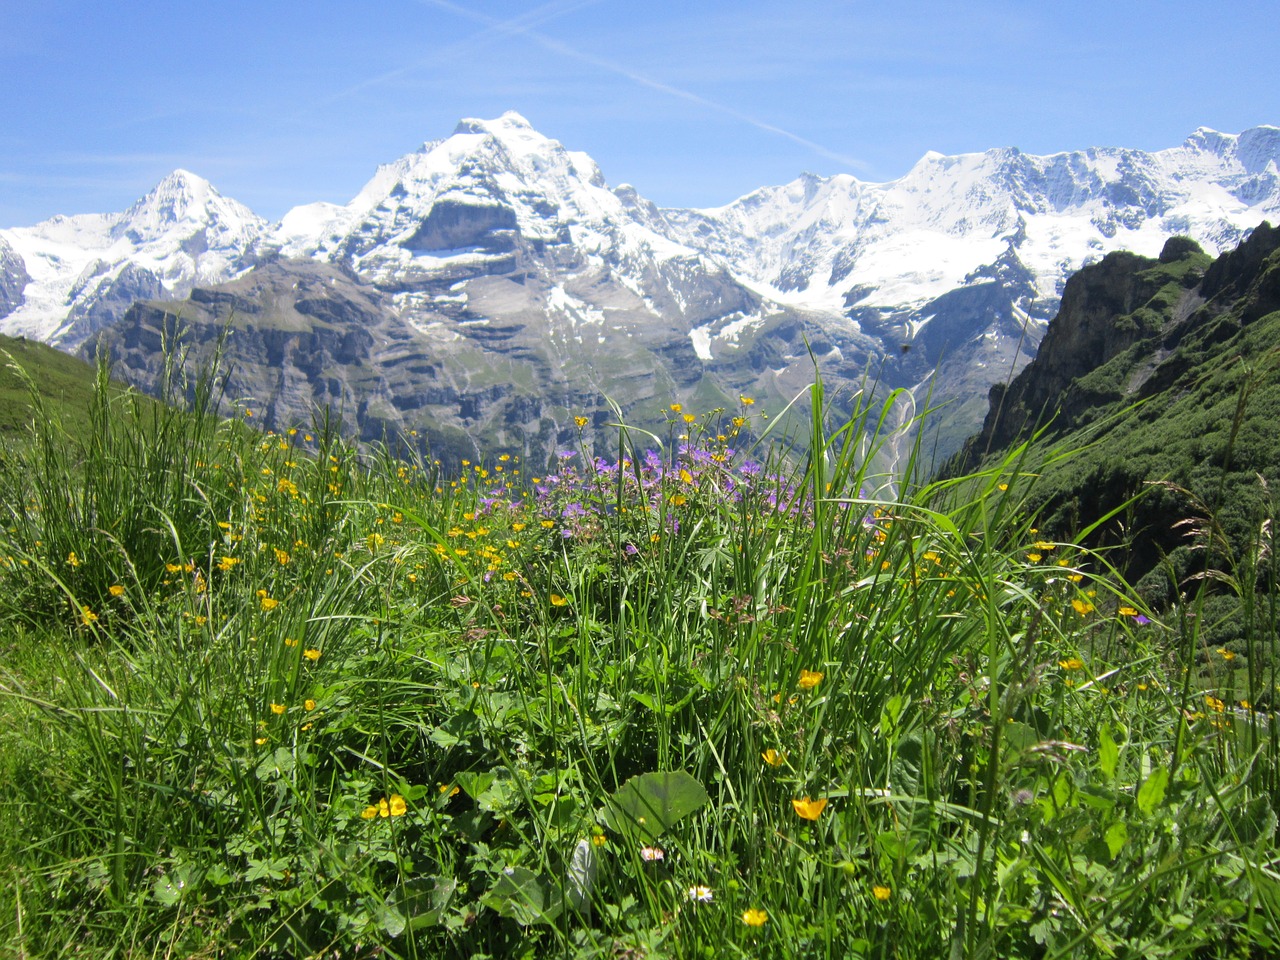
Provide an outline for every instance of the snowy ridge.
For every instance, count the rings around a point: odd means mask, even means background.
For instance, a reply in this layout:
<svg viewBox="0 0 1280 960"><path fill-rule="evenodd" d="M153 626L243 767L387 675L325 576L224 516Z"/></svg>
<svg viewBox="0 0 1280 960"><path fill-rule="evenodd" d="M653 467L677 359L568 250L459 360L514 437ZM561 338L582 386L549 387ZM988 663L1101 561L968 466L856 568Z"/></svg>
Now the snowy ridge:
<svg viewBox="0 0 1280 960"><path fill-rule="evenodd" d="M927 153L903 178L886 183L865 183L847 175L825 178L807 174L785 186L763 188L722 208L663 211L676 237L711 252L759 290L783 302L824 310L873 306L900 311L922 306L990 263L1008 247L1035 276L1038 295L1056 300L1067 274L1117 248L1155 256L1169 235L1189 234L1213 254L1235 244L1260 221L1280 214L1280 128L1263 125L1236 136L1200 128L1179 147L1154 153L1116 148L1099 148L1040 157L1005 148L958 156Z"/></svg>
<svg viewBox="0 0 1280 960"><path fill-rule="evenodd" d="M194 286L222 283L278 256L334 263L376 287L399 319L443 350L470 350L472 358L536 357L547 371L631 371L660 363L685 385L718 370L748 390L760 379L807 377L808 348L850 381L877 364L894 385L930 384L937 374L937 396L978 397L1032 356L1070 273L1118 248L1155 256L1170 235L1190 235L1212 254L1233 246L1260 221L1280 217L1280 128L1263 125L1233 136L1201 127L1176 148L1154 152L1102 147L1038 157L1008 147L957 156L927 153L900 179L881 184L806 173L789 184L761 188L721 208L662 211L628 184L611 189L593 159L539 133L516 112L492 120L462 119L453 133L380 167L348 203L299 205L272 226L195 175L178 170L123 213L57 217L31 227L0 230L0 330L75 348L97 329L121 318L134 301L184 298Z"/></svg>
<svg viewBox="0 0 1280 960"><path fill-rule="evenodd" d="M137 298L167 299L187 295L194 284L220 283L250 266L245 256L266 230L268 223L238 202L222 196L207 181L186 171L176 170L124 213L58 216L31 227L0 230L0 236L20 258L28 276L21 302L0 323L5 332L73 347L97 327L118 317Z"/></svg>

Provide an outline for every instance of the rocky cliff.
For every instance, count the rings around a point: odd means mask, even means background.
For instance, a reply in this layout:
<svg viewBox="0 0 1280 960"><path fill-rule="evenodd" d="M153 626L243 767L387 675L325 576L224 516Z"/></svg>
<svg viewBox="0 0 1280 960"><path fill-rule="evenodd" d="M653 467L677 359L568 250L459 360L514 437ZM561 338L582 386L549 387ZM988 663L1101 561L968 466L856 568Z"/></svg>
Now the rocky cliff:
<svg viewBox="0 0 1280 960"><path fill-rule="evenodd" d="M1029 505L1041 514L1041 527L1054 536L1072 536L1142 493L1119 519L1095 532L1094 543L1104 543L1112 533L1127 549L1112 560L1156 598L1170 588L1166 557L1177 576L1187 573L1193 552L1183 520L1212 516L1223 533L1211 562L1225 564L1257 536L1261 523L1277 508L1271 492L1280 486L1280 262L1280 232L1264 222L1240 246L1213 261L1185 238L1168 241L1159 260L1114 253L1069 280L1060 312L1051 322L1038 355L1006 388L993 388L983 428L948 467L948 473L969 469L1037 435L1027 462L1038 475ZM1051 450L1072 454L1059 461L1045 455Z"/></svg>

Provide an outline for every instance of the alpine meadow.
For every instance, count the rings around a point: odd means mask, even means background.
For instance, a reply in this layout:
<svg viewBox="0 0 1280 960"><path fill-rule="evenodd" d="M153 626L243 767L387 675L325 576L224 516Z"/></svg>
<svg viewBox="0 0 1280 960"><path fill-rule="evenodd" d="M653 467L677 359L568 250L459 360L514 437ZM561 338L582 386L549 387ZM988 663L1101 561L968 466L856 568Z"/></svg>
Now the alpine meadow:
<svg viewBox="0 0 1280 960"><path fill-rule="evenodd" d="M98 189L83 164L174 170L134 202L0 230L0 957L211 958L954 960L1259 960L1280 956L1280 556L1280 229L1280 126L1197 127L1178 147L929 153L891 182L810 173L713 208L663 207L510 111L458 126L377 169L347 204L315 200L263 217L145 144L51 152L44 173L0 171L0 183ZM425 71L487 65L505 93L589 88L556 74L521 75L520 52L591 74L591 107L613 115L611 82L851 168L857 161L770 122L542 33L543 22L590 23L607 3L553 0L501 20L445 0L423 0L393 23L431 25L430 58L401 69L379 41L375 77L340 73L291 102L295 48L271 48L270 103L244 95L233 115L273 118L251 146L205 148L211 166L247 181L300 126L324 128L334 156L360 142L359 124L336 138L328 113L411 89ZM219 23L191 31L171 93L194 106ZM822 73L822 84L872 110L871 88L950 91L915 74L873 82ZM778 57L696 65L708 76L790 76ZM1019 70L1004 62L991 84L1017 116ZM1028 112L1053 116L1039 75L1027 76ZM740 50L736 6L714 49ZM1021 37L1032 5L1014 5L1007 36ZM347 24L351 49L386 17ZM175 142L187 112L164 103ZM1120 59L1146 64L1147 35ZM218 89L243 89L219 59Z"/></svg>

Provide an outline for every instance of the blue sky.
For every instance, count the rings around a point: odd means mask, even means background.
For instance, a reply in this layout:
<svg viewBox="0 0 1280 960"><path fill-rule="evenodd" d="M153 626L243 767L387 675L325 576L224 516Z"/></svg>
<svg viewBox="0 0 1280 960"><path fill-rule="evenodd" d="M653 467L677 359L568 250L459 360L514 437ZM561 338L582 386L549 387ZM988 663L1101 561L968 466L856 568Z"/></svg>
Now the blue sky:
<svg viewBox="0 0 1280 960"><path fill-rule="evenodd" d="M459 118L519 110L538 130L596 158L610 184L628 182L662 206L714 206L763 185L787 182L804 171L881 181L901 177L927 149L952 154L1008 145L1039 154L1102 145L1158 149L1176 145L1200 124L1233 133L1261 123L1280 124L1280 24L1273 2L1153 0L820 2L816 0L552 0L524 3L501 0L228 0L217 3L103 3L99 0L12 1L5 4L0 54L0 227L29 224L58 213L121 211L176 166L191 169L270 220L313 199L346 202L382 163L450 133Z"/></svg>

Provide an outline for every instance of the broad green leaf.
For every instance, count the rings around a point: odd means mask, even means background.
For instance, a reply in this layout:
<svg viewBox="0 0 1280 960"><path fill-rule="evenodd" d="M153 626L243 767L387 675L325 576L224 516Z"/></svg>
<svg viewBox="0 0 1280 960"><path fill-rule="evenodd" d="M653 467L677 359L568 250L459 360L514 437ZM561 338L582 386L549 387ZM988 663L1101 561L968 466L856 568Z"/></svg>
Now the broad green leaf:
<svg viewBox="0 0 1280 960"><path fill-rule="evenodd" d="M653 841L682 818L695 811L707 802L708 796L700 782L683 771L665 771L642 774L631 778L606 802L605 817L607 824L616 832L634 835L644 841Z"/></svg>
<svg viewBox="0 0 1280 960"><path fill-rule="evenodd" d="M599 858L591 840L583 838L577 843L566 872L566 891L569 901L574 908L580 909L588 903L594 886L599 865Z"/></svg>
<svg viewBox="0 0 1280 960"><path fill-rule="evenodd" d="M1104 723L1099 726L1099 766L1103 774L1109 779L1113 779L1116 773L1119 751L1111 732L1110 724Z"/></svg>
<svg viewBox="0 0 1280 960"><path fill-rule="evenodd" d="M1148 776L1139 789L1137 795L1137 805L1140 812L1149 816L1163 802L1169 779L1169 771L1167 767L1158 767Z"/></svg>
<svg viewBox="0 0 1280 960"><path fill-rule="evenodd" d="M1110 825L1103 836L1107 845L1111 858L1114 859L1124 847L1128 839L1128 832L1126 824L1122 820L1117 820Z"/></svg>
<svg viewBox="0 0 1280 960"><path fill-rule="evenodd" d="M479 719L473 711L462 711L452 716L443 724L432 730L428 737L437 745L446 749L465 743L479 732Z"/></svg>
<svg viewBox="0 0 1280 960"><path fill-rule="evenodd" d="M496 778L496 774L492 772L481 773L472 771L462 771L455 778L457 784L473 799L477 800L488 791Z"/></svg>
<svg viewBox="0 0 1280 960"><path fill-rule="evenodd" d="M282 746L277 748L260 762L255 771L255 775L260 781L264 781L289 776L295 768L295 760L290 750Z"/></svg>
<svg viewBox="0 0 1280 960"><path fill-rule="evenodd" d="M182 892L167 875L161 875L154 880L152 886L153 896L159 903L165 906L172 906L178 903L182 897Z"/></svg>
<svg viewBox="0 0 1280 960"><path fill-rule="evenodd" d="M500 914L526 926L538 923L550 923L560 914L562 907L559 891L548 888L534 872L522 866L509 866L504 869L491 889L482 898L483 902Z"/></svg>
<svg viewBox="0 0 1280 960"><path fill-rule="evenodd" d="M408 920L408 926L416 931L439 923L441 915L451 901L457 889L457 882L452 879L423 877L406 881L396 891L395 906Z"/></svg>
<svg viewBox="0 0 1280 960"><path fill-rule="evenodd" d="M888 699L882 708L880 719L880 734L885 737L893 737L896 732L901 715L910 699L901 694L895 694Z"/></svg>
<svg viewBox="0 0 1280 960"><path fill-rule="evenodd" d="M1041 738L1034 728L1022 721L1012 721L1005 724L1003 731L1003 739L1007 748L1017 753L1025 751L1041 742Z"/></svg>
<svg viewBox="0 0 1280 960"><path fill-rule="evenodd" d="M406 924L405 916L389 904L383 904L378 907L376 913L377 922L384 932L392 938L397 937L404 931Z"/></svg>

